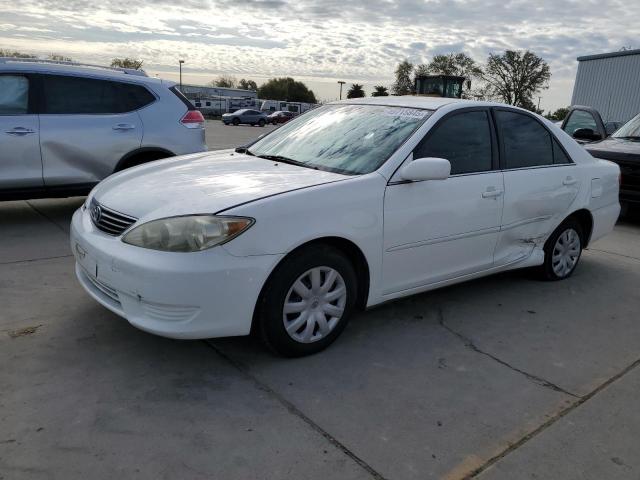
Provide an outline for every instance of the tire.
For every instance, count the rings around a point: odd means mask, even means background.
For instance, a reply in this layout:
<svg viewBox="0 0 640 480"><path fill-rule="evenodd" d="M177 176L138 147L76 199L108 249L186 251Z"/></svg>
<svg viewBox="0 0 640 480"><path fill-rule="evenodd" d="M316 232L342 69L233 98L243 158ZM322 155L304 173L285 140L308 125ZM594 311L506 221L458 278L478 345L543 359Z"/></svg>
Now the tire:
<svg viewBox="0 0 640 480"><path fill-rule="evenodd" d="M274 127L277 123L275 120L271 122L273 126L274 124Z"/></svg>
<svg viewBox="0 0 640 480"><path fill-rule="evenodd" d="M566 279L572 275L579 262L584 243L584 233L581 224L574 218L568 218L553 232L545 244L544 248L545 258L544 263L539 269L539 273L543 280L554 281Z"/></svg>
<svg viewBox="0 0 640 480"><path fill-rule="evenodd" d="M260 127L264 127L266 123L264 119L260 119L258 123Z"/></svg>
<svg viewBox="0 0 640 480"><path fill-rule="evenodd" d="M357 278L353 265L340 251L328 246L314 245L293 253L280 264L269 279L262 293L257 312L258 330L265 345L277 354L287 357L298 357L314 354L328 347L344 330L355 306L357 293ZM285 313L285 304L293 307L289 313ZM298 303L306 305L298 307Z"/></svg>
<svg viewBox="0 0 640 480"><path fill-rule="evenodd" d="M232 122L234 126L238 126L240 124L240 120L238 118L234 118L232 121Z"/></svg>

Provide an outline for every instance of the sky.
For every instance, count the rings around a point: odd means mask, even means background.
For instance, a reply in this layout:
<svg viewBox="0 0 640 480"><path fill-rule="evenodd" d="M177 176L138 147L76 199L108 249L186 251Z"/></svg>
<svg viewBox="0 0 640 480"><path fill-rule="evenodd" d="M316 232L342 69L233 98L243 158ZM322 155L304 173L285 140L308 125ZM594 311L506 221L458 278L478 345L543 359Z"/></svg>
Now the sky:
<svg viewBox="0 0 640 480"><path fill-rule="evenodd" d="M570 104L578 56L619 50L623 47L640 48L640 5L639 1L589 0L570 1L556 0L372 0L360 1L338 0L57 0L0 0L0 47L41 55L59 53L80 61L109 64L112 57L130 56L144 60L144 68L150 74L178 81L178 59L184 59L183 78L184 83L204 84L221 74L253 79L260 83L273 76L291 76L306 83L322 101L337 99L339 90L338 80L364 84L367 92L375 85L391 86L396 63L406 58L415 64L427 62L436 54L464 51L483 64L489 53L500 53L507 49L530 49L550 64L552 75L549 89L541 92L541 107L547 110Z"/></svg>

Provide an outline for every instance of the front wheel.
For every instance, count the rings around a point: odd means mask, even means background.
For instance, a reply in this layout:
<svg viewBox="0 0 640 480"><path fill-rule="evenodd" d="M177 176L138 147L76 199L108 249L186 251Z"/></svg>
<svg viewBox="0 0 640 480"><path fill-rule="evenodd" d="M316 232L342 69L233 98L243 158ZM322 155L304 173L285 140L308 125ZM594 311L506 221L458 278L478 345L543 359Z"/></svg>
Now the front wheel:
<svg viewBox="0 0 640 480"><path fill-rule="evenodd" d="M238 118L234 118L232 122L234 126L238 126L240 122L240 120Z"/></svg>
<svg viewBox="0 0 640 480"><path fill-rule="evenodd" d="M351 262L339 251L328 246L316 245L294 253L283 261L270 278L261 297L258 318L261 336L266 345L278 354L289 357L304 356L319 352L329 346L342 333L356 304L357 278Z"/></svg>
<svg viewBox="0 0 640 480"><path fill-rule="evenodd" d="M264 127L266 123L264 119L260 119L258 123L260 127Z"/></svg>
<svg viewBox="0 0 640 480"><path fill-rule="evenodd" d="M544 248L545 256L544 264L539 268L543 279L553 281L565 279L572 275L579 261L583 246L583 231L579 222L573 218L569 218L562 223L552 234L547 241Z"/></svg>

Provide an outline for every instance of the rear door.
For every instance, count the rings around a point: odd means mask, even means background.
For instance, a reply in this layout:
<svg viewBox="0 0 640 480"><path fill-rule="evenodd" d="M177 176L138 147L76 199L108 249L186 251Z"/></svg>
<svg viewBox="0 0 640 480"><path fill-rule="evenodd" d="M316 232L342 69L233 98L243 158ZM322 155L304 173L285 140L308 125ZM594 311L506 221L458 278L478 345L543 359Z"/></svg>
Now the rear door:
<svg viewBox="0 0 640 480"><path fill-rule="evenodd" d="M500 141L501 165L504 176L505 193L501 232L496 250L495 261L497 266L512 263L528 257L536 245L543 241L551 232L552 228L568 215L570 207L581 188L580 177L576 171L576 166L555 138L537 118L524 112L497 108L494 113Z"/></svg>
<svg viewBox="0 0 640 480"><path fill-rule="evenodd" d="M143 133L141 118L135 110L155 97L142 86L100 79L60 75L42 75L43 96L40 119L42 163L45 186L79 185L96 183L112 173L121 158L128 153L140 147ZM137 93L141 96L136 100Z"/></svg>
<svg viewBox="0 0 640 480"><path fill-rule="evenodd" d="M42 169L39 141L39 124L38 115L34 113L34 84L28 75L10 73L0 75L0 189L4 190L8 189L35 188L43 186Z"/></svg>

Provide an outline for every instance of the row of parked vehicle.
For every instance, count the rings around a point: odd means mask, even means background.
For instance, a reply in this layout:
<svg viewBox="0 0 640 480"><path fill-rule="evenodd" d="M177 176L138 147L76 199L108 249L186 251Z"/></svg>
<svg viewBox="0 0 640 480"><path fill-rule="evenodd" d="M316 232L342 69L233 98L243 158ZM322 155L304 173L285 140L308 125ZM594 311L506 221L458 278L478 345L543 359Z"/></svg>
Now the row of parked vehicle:
<svg viewBox="0 0 640 480"><path fill-rule="evenodd" d="M253 126L257 125L263 127L267 124L271 124L275 125L285 123L296 116L295 112L285 111L266 112L252 109L240 109L233 112L223 114L221 120L226 125L233 125L248 124Z"/></svg>

